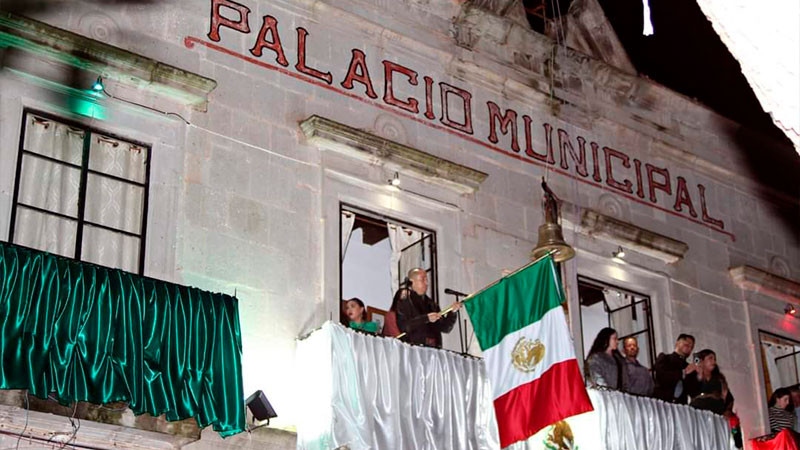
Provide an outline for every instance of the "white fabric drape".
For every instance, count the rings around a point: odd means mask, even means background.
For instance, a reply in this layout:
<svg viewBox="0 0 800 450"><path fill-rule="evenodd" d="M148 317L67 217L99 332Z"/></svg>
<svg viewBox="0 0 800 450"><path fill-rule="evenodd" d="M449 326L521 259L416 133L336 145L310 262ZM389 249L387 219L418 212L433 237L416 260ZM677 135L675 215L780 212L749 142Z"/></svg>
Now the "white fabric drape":
<svg viewBox="0 0 800 450"><path fill-rule="evenodd" d="M141 232L144 191L142 187L89 173L87 180L87 187L85 217L87 221L138 234ZM146 177L146 149L116 140L94 135L91 141L89 168L96 171L143 184ZM84 230L82 256L83 260L109 267L114 267L133 272L138 271L140 242L138 238L87 225Z"/></svg>
<svg viewBox="0 0 800 450"><path fill-rule="evenodd" d="M346 445L349 449L497 449L499 443L490 386L482 360L463 357L451 352L405 344L397 340L362 334L330 322L297 344L298 374L298 401L308 413L298 419L298 449L330 449ZM733 448L726 418L705 411L621 393L589 389L589 395L596 411L566 419L575 437L574 444L582 450L724 450ZM527 440L507 447L514 450L543 450L553 430L548 427Z"/></svg>
<svg viewBox="0 0 800 450"><path fill-rule="evenodd" d="M390 270L392 286L392 296L396 292L399 287L399 280L404 279L409 270L422 266L422 244L403 251L408 246L422 238L422 233L418 231L403 227L395 224L389 223L387 229L392 252L390 260Z"/></svg>
<svg viewBox="0 0 800 450"><path fill-rule="evenodd" d="M491 390L481 360L461 356L452 352L408 345L394 339L364 335L329 322L308 338L298 342L297 355L300 370L301 386L316 385L312 391L302 390L300 402L310 414L301 416L298 426L298 449L328 449L346 445L350 450L369 449L389 450L394 449L490 449L499 447L496 431L492 432L494 413L491 404Z"/></svg>
<svg viewBox="0 0 800 450"><path fill-rule="evenodd" d="M340 257L343 262L345 257L346 252L352 232L356 216L355 214L349 211L341 211L341 253Z"/></svg>
<svg viewBox="0 0 800 450"><path fill-rule="evenodd" d="M27 154L23 157L18 201L22 204L51 211L77 219L81 176L80 170ZM77 232L77 221L46 214L18 205L14 236L14 242L26 246L65 256L73 256L74 252ZM29 114L26 126L25 150L78 166L82 163L84 133L54 122L38 119Z"/></svg>
<svg viewBox="0 0 800 450"><path fill-rule="evenodd" d="M796 362L797 356L782 358L778 360L777 358L781 356L787 355L796 351L794 346L777 344L774 343L762 342L762 349L764 350L770 379L770 383L773 391L781 387L786 387L799 383Z"/></svg>
<svg viewBox="0 0 800 450"><path fill-rule="evenodd" d="M726 419L722 416L683 405L676 405L654 399L637 397L618 392L589 390L590 398L600 421L602 448L609 450L676 449L694 450L711 449L735 449Z"/></svg>
<svg viewBox="0 0 800 450"><path fill-rule="evenodd" d="M80 169L31 155L23 154L20 188L14 242L26 246L70 257L75 256L81 173ZM87 177L84 216L87 221L137 234L141 233L144 187L89 173ZM78 166L82 164L85 133L54 121L41 119L29 114L24 147L28 151ZM138 271L140 240L136 237L114 232L87 224L83 229L81 260L134 272ZM143 184L146 178L146 149L93 134L90 144L89 169ZM67 216L76 220L70 220L21 206L27 205Z"/></svg>

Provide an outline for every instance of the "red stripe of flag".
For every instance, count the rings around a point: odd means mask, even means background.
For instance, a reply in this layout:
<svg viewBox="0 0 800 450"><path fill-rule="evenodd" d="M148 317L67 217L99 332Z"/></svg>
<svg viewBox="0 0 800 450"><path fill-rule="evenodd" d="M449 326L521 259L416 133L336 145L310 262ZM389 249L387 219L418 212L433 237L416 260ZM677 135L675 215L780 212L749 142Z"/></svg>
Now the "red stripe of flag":
<svg viewBox="0 0 800 450"><path fill-rule="evenodd" d="M568 417L593 410L591 403L585 388L576 359L571 359L553 365L539 378L529 383L519 386L498 398L494 402L500 438L501 447L505 447L521 440L525 440L543 428Z"/></svg>

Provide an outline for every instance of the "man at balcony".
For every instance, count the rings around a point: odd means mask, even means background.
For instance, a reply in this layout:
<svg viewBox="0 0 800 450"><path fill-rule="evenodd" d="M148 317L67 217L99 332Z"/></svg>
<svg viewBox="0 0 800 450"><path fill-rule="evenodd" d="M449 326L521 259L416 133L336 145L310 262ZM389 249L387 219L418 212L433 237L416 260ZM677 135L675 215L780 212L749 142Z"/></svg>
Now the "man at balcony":
<svg viewBox="0 0 800 450"><path fill-rule="evenodd" d="M654 365L655 381L654 397L673 403L686 404L689 395L693 395L698 391L699 383L697 376L697 365L686 361L693 351L695 340L693 336L686 334L681 334L677 339L674 352L668 355L663 353L659 355Z"/></svg>
<svg viewBox="0 0 800 450"><path fill-rule="evenodd" d="M410 343L425 345L433 347L441 347L442 343L441 333L446 333L452 330L456 320L455 314L450 314L443 316L439 314L440 308L427 294L428 282L426 271L420 268L416 268L409 271L408 278L410 282L410 287L401 287L394 297L392 309L397 312L397 323L400 331L406 333L403 340ZM461 303L455 302L452 306L453 313L461 307Z"/></svg>
<svg viewBox="0 0 800 450"><path fill-rule="evenodd" d="M638 342L635 337L629 337L623 340L623 349L625 356L625 370L627 371L628 387L628 392L635 395L650 396L653 392L654 386L654 382L649 370L640 364L637 358L639 351Z"/></svg>

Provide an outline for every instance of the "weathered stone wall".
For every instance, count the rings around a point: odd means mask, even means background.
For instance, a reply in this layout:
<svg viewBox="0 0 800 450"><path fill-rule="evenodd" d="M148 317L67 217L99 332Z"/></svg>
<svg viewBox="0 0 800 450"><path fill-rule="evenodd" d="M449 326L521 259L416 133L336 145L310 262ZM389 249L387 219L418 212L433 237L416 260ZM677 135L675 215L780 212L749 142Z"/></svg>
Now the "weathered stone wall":
<svg viewBox="0 0 800 450"><path fill-rule="evenodd" d="M746 433L751 437L766 430L766 410L757 331L761 329L800 339L797 321L783 316L783 301L739 289L732 281L727 269L744 264L800 280L796 194L778 193L751 175L747 156L737 139L738 125L667 89L560 46L506 17L503 2L393 1L240 1L249 8L249 34L222 27L219 41L210 40L210 0L114 7L82 2L35 16L40 20L216 80L205 112L170 101L158 106L184 115L191 124L110 101L111 118L93 125L153 144L147 275L239 295L243 336L245 392L263 389L280 416L272 424L291 428L305 410L294 402L294 339L338 315L339 261L338 202L345 202L434 229L439 237L439 285L471 292L527 261L542 219L539 182L543 176L564 201L564 235L579 253L565 268L571 311L578 311L575 276L579 273L649 294L654 301L657 351L669 351L679 331L697 335L697 348L714 348L735 395ZM477 193L464 195L401 172L404 191L392 191L385 184L395 169L376 161L360 161L308 144L298 123L316 114L489 174ZM59 97L18 73L5 71L0 90L0 230L6 230L13 192L14 164L23 106L59 113ZM581 223L589 209L689 245L684 258L673 264L633 251L624 266L610 261L617 242L589 233ZM459 129L442 117L441 82L471 92L472 134ZM384 59L419 72L416 87L401 72L393 75L394 97L419 99L418 113L385 103ZM287 65L266 47L260 57L251 52L266 14L276 18ZM355 49L363 50L376 98L370 97L363 83L342 87ZM501 114L515 110L519 152L513 146L511 121L505 133L495 120L495 139L491 139L490 100ZM307 31L306 66L331 74L331 83L298 70L298 26ZM111 79L106 89L147 105L159 100L152 94ZM629 192L609 180L605 147L625 152L630 167L611 157L615 180L632 182ZM579 173L569 151L579 151L579 137L585 139L587 175ZM530 121L531 149L540 156L553 147L553 165L527 154L525 128ZM449 117L455 122L463 119L463 102L450 95ZM695 216L685 200L677 212L680 177L684 180ZM426 76L431 78L433 120L426 116ZM565 149L567 168L562 166L560 139L574 147ZM641 162L642 186L639 193L634 161ZM224 8L223 16L238 22L237 12ZM650 187L670 179L669 192ZM455 349L459 338L451 333L445 343ZM647 181L647 163L654 168L653 182ZM581 328L573 312L573 332ZM657 175L666 167L668 179Z"/></svg>

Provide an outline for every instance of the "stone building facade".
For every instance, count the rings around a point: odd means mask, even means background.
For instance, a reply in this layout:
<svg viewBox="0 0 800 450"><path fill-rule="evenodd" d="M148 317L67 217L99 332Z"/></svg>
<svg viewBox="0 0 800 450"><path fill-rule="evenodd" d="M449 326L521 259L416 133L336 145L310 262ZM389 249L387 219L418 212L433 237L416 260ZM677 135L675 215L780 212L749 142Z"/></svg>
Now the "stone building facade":
<svg viewBox="0 0 800 450"><path fill-rule="evenodd" d="M784 313L784 306L800 302L799 193L783 191L750 169L758 153L741 140L742 126L675 92L636 75L594 0L574 1L573 13L551 38L529 29L517 2L506 0L447 1L443 0L192 0L114 4L80 1L62 7L3 14L2 32L30 44L5 47L0 98L0 236L7 240L14 204L21 131L27 113L77 123L151 148L143 274L238 296L240 303L245 393L263 389L279 416L271 425L291 432L305 409L295 402L295 339L340 314L340 207L344 204L433 231L437 237L437 284L442 305L446 286L470 293L529 260L543 218L540 183L543 177L562 200L561 220L566 240L578 254L562 266L577 354L585 354L578 276L648 297L654 353L671 351L678 332L695 334L698 349L713 348L734 394L746 437L767 432L767 388L760 337L764 333L800 342L800 320ZM201 440L186 448L255 445L294 446L291 435L273 431L221 440L206 429ZM99 74L108 96L83 95ZM25 411L11 408L7 414L21 427ZM445 348L458 349L458 334L445 335ZM787 145L758 136L759 148ZM621 247L627 252L623 261L611 256ZM397 174L400 188L387 184ZM794 159L771 164L799 165Z"/></svg>

